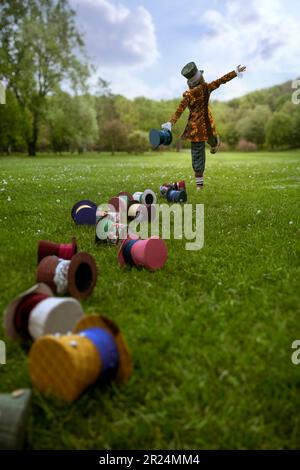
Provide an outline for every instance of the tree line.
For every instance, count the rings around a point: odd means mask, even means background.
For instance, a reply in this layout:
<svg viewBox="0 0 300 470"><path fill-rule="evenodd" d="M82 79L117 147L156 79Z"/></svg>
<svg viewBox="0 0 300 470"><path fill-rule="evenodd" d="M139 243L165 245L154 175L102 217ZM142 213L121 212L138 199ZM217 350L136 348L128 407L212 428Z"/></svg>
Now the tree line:
<svg viewBox="0 0 300 470"><path fill-rule="evenodd" d="M35 155L37 150L50 152L121 151L140 153L149 150L148 132L152 128L160 128L161 123L167 121L176 109L180 99L158 101L140 97L130 100L111 92L108 83L100 79L96 91L92 94L86 85L91 68L85 52L83 40L76 27L75 14L67 0L3 0L0 5L0 80L6 85L6 105L0 105L0 149L1 153L26 152L30 155ZM222 142L223 149L235 149L248 151L260 149L287 149L300 147L300 107L291 102L292 90L291 81L280 85L250 93L240 98L226 102L212 101L211 107ZM190 144L179 139L185 125L188 109L173 129L173 141L170 148L179 151Z"/></svg>

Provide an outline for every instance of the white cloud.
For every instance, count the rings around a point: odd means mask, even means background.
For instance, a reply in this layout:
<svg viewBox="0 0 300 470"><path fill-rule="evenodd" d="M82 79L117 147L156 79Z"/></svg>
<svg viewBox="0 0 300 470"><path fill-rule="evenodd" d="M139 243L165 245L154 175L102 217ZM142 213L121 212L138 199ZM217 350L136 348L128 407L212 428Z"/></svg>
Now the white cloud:
<svg viewBox="0 0 300 470"><path fill-rule="evenodd" d="M202 61L200 65L204 67L212 78L230 70L242 62L248 66L249 73L245 74L244 81L234 82L234 86L226 85L215 97L226 99L236 96L256 88L261 88L272 83L278 83L298 75L300 63L298 49L300 29L299 24L281 0L248 0L247 5L242 1L238 0L226 0L224 3L225 9L222 14L216 10L207 10L200 21L203 28L208 25L208 33L204 34L197 45L197 51L200 47Z"/></svg>
<svg viewBox="0 0 300 470"><path fill-rule="evenodd" d="M141 6L131 9L120 3L116 4L106 0L79 0L72 0L72 5L76 8L78 15L78 22L85 35L85 40L89 55L96 64L107 68L118 67L145 66L153 64L159 56L154 25L150 14L147 9Z"/></svg>

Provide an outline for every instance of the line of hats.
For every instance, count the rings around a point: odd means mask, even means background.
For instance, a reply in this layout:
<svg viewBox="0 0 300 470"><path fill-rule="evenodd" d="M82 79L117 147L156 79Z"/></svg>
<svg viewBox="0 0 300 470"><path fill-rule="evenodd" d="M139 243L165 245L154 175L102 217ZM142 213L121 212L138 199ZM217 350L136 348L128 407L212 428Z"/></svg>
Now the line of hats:
<svg viewBox="0 0 300 470"><path fill-rule="evenodd" d="M180 181L178 182L168 183L164 183L164 184L160 186L160 196L166 198L168 202L176 203L183 203L187 201L187 195L185 181Z"/></svg>
<svg viewBox="0 0 300 470"><path fill-rule="evenodd" d="M87 253L77 251L77 244L74 238L70 244L57 244L46 241L39 242L38 253L37 284L19 295L7 306L4 316L4 326L7 336L19 342L33 342L29 354L29 371L32 383L42 393L50 393L69 402L75 400L86 388L100 379L115 380L119 383L126 382L130 376L132 368L131 357L125 341L117 325L105 316L95 314L86 316L78 299L84 299L91 293L96 283L97 275L97 268L93 257ZM67 293L72 297L55 297L54 293Z"/></svg>
<svg viewBox="0 0 300 470"><path fill-rule="evenodd" d="M168 254L165 242L157 236L153 236L147 239L140 239L133 233L129 233L129 229L128 225L130 221L142 222L146 221L151 222L155 220L156 216L156 194L150 189L132 194L128 192L121 192L115 196L111 197L108 203L110 210L105 210L91 201L87 200L78 201L73 207L70 214L77 225L91 225L95 226L95 239L97 243L103 243L115 245L120 244L117 257L120 267L129 266L142 267L153 271L162 268L166 263Z"/></svg>

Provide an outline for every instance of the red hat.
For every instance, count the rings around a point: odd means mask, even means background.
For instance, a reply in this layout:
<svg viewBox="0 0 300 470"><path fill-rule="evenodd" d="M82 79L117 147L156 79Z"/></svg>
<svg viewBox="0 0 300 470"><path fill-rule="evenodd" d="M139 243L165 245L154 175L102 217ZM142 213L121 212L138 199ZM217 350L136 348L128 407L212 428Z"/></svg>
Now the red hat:
<svg viewBox="0 0 300 470"><path fill-rule="evenodd" d="M77 252L77 244L76 239L77 238L73 237L71 243L67 244L62 244L54 243L50 241L43 240L39 241L38 248L38 262L40 262L43 258L47 256L54 255L58 257L66 260L70 260Z"/></svg>
<svg viewBox="0 0 300 470"><path fill-rule="evenodd" d="M118 258L119 263L122 267L126 265L132 266L143 267L153 271L162 268L165 264L168 256L167 247L164 241L158 237L153 236L148 239L144 240L137 239L131 235L127 239L123 241L119 249Z"/></svg>
<svg viewBox="0 0 300 470"><path fill-rule="evenodd" d="M79 252L70 260L64 260L54 256L45 257L39 264L37 270L37 281L46 283L54 292L63 294L68 293L73 297L80 299L85 299L91 294L95 286L97 278L97 268L94 258L89 254L85 252Z"/></svg>
<svg viewBox="0 0 300 470"><path fill-rule="evenodd" d="M36 339L44 334L60 332L65 333L72 329L77 320L83 315L83 311L79 302L72 298L61 298L53 297L53 293L49 287L43 283L39 283L22 293L11 302L6 309L4 317L4 328L8 336L17 341L22 341L30 339Z"/></svg>

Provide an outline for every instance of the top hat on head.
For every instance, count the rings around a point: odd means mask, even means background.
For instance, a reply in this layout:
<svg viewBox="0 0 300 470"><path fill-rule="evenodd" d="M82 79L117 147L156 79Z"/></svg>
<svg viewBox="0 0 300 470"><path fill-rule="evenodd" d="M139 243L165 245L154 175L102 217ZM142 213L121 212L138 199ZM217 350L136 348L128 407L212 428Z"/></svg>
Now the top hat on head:
<svg viewBox="0 0 300 470"><path fill-rule="evenodd" d="M167 129L155 130L157 129L151 129L149 133L149 139L151 144L153 148L154 149L158 148L161 145L170 145L172 141L172 132Z"/></svg>
<svg viewBox="0 0 300 470"><path fill-rule="evenodd" d="M195 62L190 62L184 66L181 71L181 74L187 79L190 86L194 86L199 83L200 80L203 74L203 70L198 70L197 66L196 66Z"/></svg>
<svg viewBox="0 0 300 470"><path fill-rule="evenodd" d="M89 254L85 252L79 252L70 260L64 260L54 256L45 257L39 264L37 270L37 281L47 284L55 293L64 294L68 293L73 297L80 299L85 299L91 294L95 286L97 278L97 268L94 258Z"/></svg>
<svg viewBox="0 0 300 470"><path fill-rule="evenodd" d="M50 241L44 240L39 241L38 246L38 262L40 262L43 258L47 256L54 255L60 258L65 259L71 259L77 252L77 244L76 239L77 238L73 237L71 243L67 244L62 244L54 243Z"/></svg>
<svg viewBox="0 0 300 470"><path fill-rule="evenodd" d="M100 379L114 380L119 384L125 383L130 377L132 370L131 357L126 343L117 325L111 320L101 315L88 315L76 324L71 335L53 336L48 335L41 338L31 347L29 358L29 367L31 379L35 387L42 393L50 393L69 402L74 401L88 387Z"/></svg>
<svg viewBox="0 0 300 470"><path fill-rule="evenodd" d="M79 302L72 298L61 298L53 297L53 293L49 287L43 283L39 283L22 293L12 301L8 305L4 314L4 328L7 335L17 341L34 340L45 334L58 332L64 333L72 329L77 320L83 315L83 311Z"/></svg>
<svg viewBox="0 0 300 470"><path fill-rule="evenodd" d="M127 239L123 240L118 253L118 261L121 267L126 265L130 266L143 267L152 271L162 268L165 264L168 256L167 247L164 241L157 236L153 236L144 240L139 239L138 237L131 234Z"/></svg>
<svg viewBox="0 0 300 470"><path fill-rule="evenodd" d="M32 392L28 389L21 389L13 391L12 393L0 393L0 450L17 450L22 449L26 434L28 420L29 416Z"/></svg>
<svg viewBox="0 0 300 470"><path fill-rule="evenodd" d="M140 191L136 192L133 194L133 198L134 200L143 204L156 204L157 198L156 199L156 194L151 189L147 189L142 192Z"/></svg>
<svg viewBox="0 0 300 470"><path fill-rule="evenodd" d="M76 225L95 225L96 220L96 216L97 206L93 201L87 200L81 200L76 203L73 206L71 211L71 215Z"/></svg>

